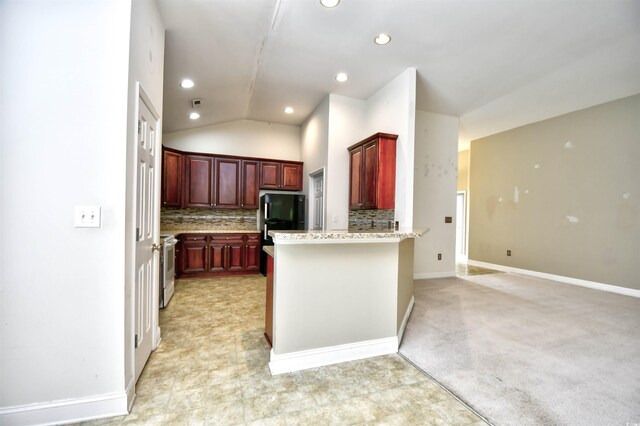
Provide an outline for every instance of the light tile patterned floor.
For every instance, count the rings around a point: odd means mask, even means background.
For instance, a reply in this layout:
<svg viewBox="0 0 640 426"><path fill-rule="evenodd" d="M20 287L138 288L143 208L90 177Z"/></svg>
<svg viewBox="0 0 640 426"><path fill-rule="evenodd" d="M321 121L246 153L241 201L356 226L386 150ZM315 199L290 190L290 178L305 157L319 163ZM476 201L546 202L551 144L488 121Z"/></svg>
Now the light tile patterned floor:
<svg viewBox="0 0 640 426"><path fill-rule="evenodd" d="M456 275L459 276L485 275L489 274L502 273L501 271L494 270L481 267L477 266L469 265L466 263L456 263Z"/></svg>
<svg viewBox="0 0 640 426"><path fill-rule="evenodd" d="M265 279L262 275L224 278L177 280L175 295L167 308L161 310L160 321L163 339L158 349L153 353L137 385L137 397L131 415L91 422L87 424L238 425L369 425L453 425L486 424L478 417L426 376L398 355L384 356L271 377L268 367L269 348L263 336L265 292Z"/></svg>

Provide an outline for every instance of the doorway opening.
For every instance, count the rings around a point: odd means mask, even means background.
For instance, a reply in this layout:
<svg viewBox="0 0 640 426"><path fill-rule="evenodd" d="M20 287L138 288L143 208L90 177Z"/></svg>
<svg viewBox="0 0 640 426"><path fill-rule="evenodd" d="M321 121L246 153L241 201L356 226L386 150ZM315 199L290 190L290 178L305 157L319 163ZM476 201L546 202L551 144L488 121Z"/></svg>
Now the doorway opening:
<svg viewBox="0 0 640 426"><path fill-rule="evenodd" d="M309 212L309 229L314 230L324 230L324 168L323 168L314 172L309 175L309 194L310 192L309 201L310 205Z"/></svg>
<svg viewBox="0 0 640 426"><path fill-rule="evenodd" d="M467 242L467 221L466 206L467 202L466 191L457 191L456 216L456 252L455 250L456 263L467 263L468 257L466 240Z"/></svg>

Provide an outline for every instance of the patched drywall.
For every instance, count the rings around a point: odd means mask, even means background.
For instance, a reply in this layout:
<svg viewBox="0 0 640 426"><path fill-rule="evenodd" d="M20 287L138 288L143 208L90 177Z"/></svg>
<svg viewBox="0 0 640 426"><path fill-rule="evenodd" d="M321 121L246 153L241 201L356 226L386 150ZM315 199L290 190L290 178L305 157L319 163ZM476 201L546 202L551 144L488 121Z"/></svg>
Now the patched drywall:
<svg viewBox="0 0 640 426"><path fill-rule="evenodd" d="M470 204L469 259L636 289L640 289L637 267L640 262L640 119L640 94L589 108L473 141L470 152Z"/></svg>

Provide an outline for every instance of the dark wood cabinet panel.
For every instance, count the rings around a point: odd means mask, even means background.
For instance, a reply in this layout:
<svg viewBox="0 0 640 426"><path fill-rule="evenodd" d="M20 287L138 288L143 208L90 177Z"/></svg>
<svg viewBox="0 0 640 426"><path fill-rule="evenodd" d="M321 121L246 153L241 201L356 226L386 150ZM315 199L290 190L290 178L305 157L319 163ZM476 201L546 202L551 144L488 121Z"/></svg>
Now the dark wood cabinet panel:
<svg viewBox="0 0 640 426"><path fill-rule="evenodd" d="M196 155L187 155L185 158L185 170L184 207L202 207L209 208L213 206L213 157Z"/></svg>
<svg viewBox="0 0 640 426"><path fill-rule="evenodd" d="M397 135L378 133L366 139L357 143L348 148L350 156L350 192L349 199L350 209L393 209L395 205L396 148Z"/></svg>
<svg viewBox="0 0 640 426"><path fill-rule="evenodd" d="M303 167L302 163L269 161L260 161L260 189L273 189L299 191L302 190L302 171Z"/></svg>
<svg viewBox="0 0 640 426"><path fill-rule="evenodd" d="M265 332L264 334L267 341L272 348L273 344L273 301L274 265L274 261L272 256L268 256L267 259L266 293L265 327Z"/></svg>
<svg viewBox="0 0 640 426"><path fill-rule="evenodd" d="M357 149L350 152L350 209L360 209L362 206L361 195L362 185L361 181L362 161L362 149Z"/></svg>
<svg viewBox="0 0 640 426"><path fill-rule="evenodd" d="M280 181L280 168L281 164L278 162L274 162L262 161L260 164L260 189L279 189Z"/></svg>
<svg viewBox="0 0 640 426"><path fill-rule="evenodd" d="M163 159L162 192L162 205L165 207L180 207L182 202L182 179L183 175L182 168L182 155L183 154L171 151L163 150Z"/></svg>
<svg viewBox="0 0 640 426"><path fill-rule="evenodd" d="M245 262L244 266L245 270L250 271L259 271L260 257L261 245L259 236L255 234L248 234L247 237L245 255Z"/></svg>
<svg viewBox="0 0 640 426"><path fill-rule="evenodd" d="M238 208L241 204L240 200L241 160L235 159L219 158L215 158L215 192L214 190L215 197L214 206L217 208Z"/></svg>
<svg viewBox="0 0 640 426"><path fill-rule="evenodd" d="M181 266L178 270L178 276L182 278L250 274L258 273L259 269L260 240L259 234L227 233L216 233L212 234L182 234L178 236L179 241L177 251L181 252Z"/></svg>
<svg viewBox="0 0 640 426"><path fill-rule="evenodd" d="M302 190L302 165L295 163L281 163L281 190Z"/></svg>
<svg viewBox="0 0 640 426"><path fill-rule="evenodd" d="M241 207L244 208L258 209L259 205L259 162L251 160L242 160L241 187Z"/></svg>
<svg viewBox="0 0 640 426"><path fill-rule="evenodd" d="M182 273L199 273L207 271L208 267L207 250L207 243L206 236L198 235L182 235L180 239L181 265L180 269Z"/></svg>

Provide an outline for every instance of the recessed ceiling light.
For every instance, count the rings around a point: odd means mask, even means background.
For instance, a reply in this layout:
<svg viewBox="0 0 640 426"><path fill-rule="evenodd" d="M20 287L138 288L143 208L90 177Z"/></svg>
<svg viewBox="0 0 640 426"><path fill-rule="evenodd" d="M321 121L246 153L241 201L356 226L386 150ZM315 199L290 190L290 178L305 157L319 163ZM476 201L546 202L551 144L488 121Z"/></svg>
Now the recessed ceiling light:
<svg viewBox="0 0 640 426"><path fill-rule="evenodd" d="M387 34L383 33L379 33L374 39L374 42L379 45L383 45L387 44L391 41L391 37Z"/></svg>
<svg viewBox="0 0 640 426"><path fill-rule="evenodd" d="M199 118L200 116L200 114L196 112L191 112L189 116L189 117L191 120L195 120Z"/></svg>
<svg viewBox="0 0 640 426"><path fill-rule="evenodd" d="M186 89L194 87L194 85L195 85L193 81L189 79L184 79L180 84L181 87Z"/></svg>
<svg viewBox="0 0 640 426"><path fill-rule="evenodd" d="M320 0L321 5L327 8L332 8L338 5L340 1L341 0Z"/></svg>
<svg viewBox="0 0 640 426"><path fill-rule="evenodd" d="M284 108L284 112L288 114L292 114L294 111L294 109L292 107L288 106Z"/></svg>
<svg viewBox="0 0 640 426"><path fill-rule="evenodd" d="M348 80L348 75L342 71L335 76L335 79L339 82L344 82Z"/></svg>

